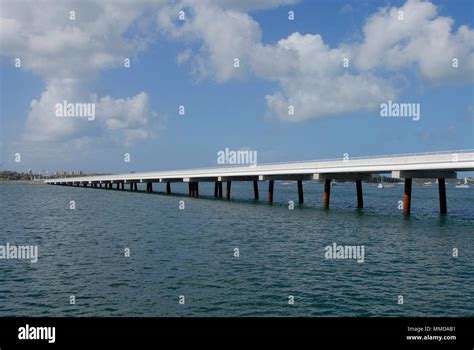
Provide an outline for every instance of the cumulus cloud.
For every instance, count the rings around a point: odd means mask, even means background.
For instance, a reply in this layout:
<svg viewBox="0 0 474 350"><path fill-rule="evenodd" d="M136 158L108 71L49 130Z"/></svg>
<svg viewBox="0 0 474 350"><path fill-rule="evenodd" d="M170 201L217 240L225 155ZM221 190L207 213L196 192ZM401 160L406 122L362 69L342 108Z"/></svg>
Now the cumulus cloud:
<svg viewBox="0 0 474 350"><path fill-rule="evenodd" d="M112 137L119 142L132 142L150 137L150 124L158 115L152 110L147 92L140 92L136 96L116 99L110 96L97 96L87 87L100 70L122 67L124 57L132 57L146 48L149 42L155 39L148 17L154 16L161 32L187 45L177 57L178 64L190 61L196 79L211 79L221 82L255 76L261 79L275 82L276 89L262 96L268 107L268 114L281 120L300 121L371 109L390 99L396 99L398 91L385 73L411 72L435 84L467 82L474 73L474 31L463 24L455 29L453 18L439 16L437 5L417 0L409 0L400 7L383 7L367 18L363 28L363 39L359 42L329 46L321 35L293 33L273 44L263 44L260 25L250 15L254 11L294 4L296 0L233 1L229 0L192 0L164 1L157 0L127 2L109 1L76 1L8 2L0 14L1 54L22 58L22 67L41 76L47 86L41 96L31 102L24 139L37 142L49 140L77 140L80 145L90 142L93 138ZM52 105L64 100L75 102L94 102L98 105L95 126L82 120L69 120L52 117ZM186 21L178 21L179 10L186 11ZM69 20L70 11L75 11L76 21ZM349 59L350 67L342 66L345 59ZM233 65L237 57L241 65L237 68ZM453 68L453 59L457 59L458 67ZM289 106L294 106L294 114L289 113ZM398 19L401 11L404 19Z"/></svg>
<svg viewBox="0 0 474 350"><path fill-rule="evenodd" d="M380 74L381 70L401 71L405 69L412 69L426 79L436 83L468 81L474 72L473 45L474 32L466 26L462 26L453 34L453 19L446 17L438 16L437 6L416 0L408 0L401 8L389 7L382 8L368 18L363 29L364 37L362 41L330 48L320 35L294 33L272 45L263 45L260 26L247 12L254 9L246 7L247 2L235 2L233 7L228 1L200 0L183 0L159 12L158 19L159 26L173 38L188 41L194 40L202 43L201 48L191 55L188 50L186 58L192 57L194 75L199 79L213 79L220 82L252 75L278 83L279 90L265 97L270 114L284 120L299 121L356 111L373 109L384 101L396 98L397 90L390 81ZM172 20L180 9L186 9L187 16L184 22ZM266 1L261 6L276 6L291 3L286 1ZM234 68L234 58L240 59L240 68ZM459 63L458 69L451 66L455 57ZM349 59L350 67L343 67L343 59ZM288 114L290 105L294 105L294 115ZM398 19L399 11L403 11L403 20Z"/></svg>
<svg viewBox="0 0 474 350"><path fill-rule="evenodd" d="M96 138L100 143L102 138L113 136L116 141L128 143L151 136L147 128L150 121L156 119L156 113L151 109L147 93L143 92L131 98L114 100L111 96L98 97L88 88L100 70L123 67L124 58L133 58L136 54L145 49L153 34L149 27L134 31L132 36L129 31L150 7L159 5L159 0L149 4L145 1L129 2L103 1L46 1L10 1L2 5L2 10L0 14L1 50L2 55L21 59L22 68L39 75L45 83L45 89L39 98L32 100L23 137L23 143L48 143L52 145L56 142L68 142L79 145L90 144ZM97 103L97 119L91 123L79 118L57 118L54 112L55 105L64 101L75 103ZM75 18L71 20L71 10ZM117 131L114 135L111 131Z"/></svg>
<svg viewBox="0 0 474 350"><path fill-rule="evenodd" d="M370 70L376 68L383 68L395 70L405 67L415 66L423 77L433 82L456 81L468 81L474 75L474 31L465 25L461 25L457 31L453 31L454 20L449 17L438 16L438 9L433 3L414 0L408 0L401 8L391 7L382 8L368 19L364 27L364 42L355 49L356 66L363 70ZM453 59L458 60L458 68L453 67Z"/></svg>
<svg viewBox="0 0 474 350"><path fill-rule="evenodd" d="M149 121L149 117L156 117L156 112L152 111L149 102L149 96L143 91L133 98L121 99L114 99L109 96L103 97L98 101L97 110L98 118L104 120L109 130L123 130L126 143L131 143L137 140L148 138L152 132L148 129Z"/></svg>

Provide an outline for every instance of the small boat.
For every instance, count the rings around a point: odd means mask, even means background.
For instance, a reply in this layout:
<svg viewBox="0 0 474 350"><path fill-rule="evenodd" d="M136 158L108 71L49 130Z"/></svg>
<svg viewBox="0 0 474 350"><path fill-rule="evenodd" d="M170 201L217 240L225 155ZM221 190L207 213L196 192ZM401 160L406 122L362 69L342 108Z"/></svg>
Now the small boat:
<svg viewBox="0 0 474 350"><path fill-rule="evenodd" d="M467 178L465 178L464 181L464 183L458 183L455 187L455 188L462 189L467 189L471 187L468 185Z"/></svg>
<svg viewBox="0 0 474 350"><path fill-rule="evenodd" d="M429 186L433 184L431 183L433 182L430 181L426 182L423 184L425 186Z"/></svg>
<svg viewBox="0 0 474 350"><path fill-rule="evenodd" d="M334 179L331 183L331 186L337 186L337 183Z"/></svg>

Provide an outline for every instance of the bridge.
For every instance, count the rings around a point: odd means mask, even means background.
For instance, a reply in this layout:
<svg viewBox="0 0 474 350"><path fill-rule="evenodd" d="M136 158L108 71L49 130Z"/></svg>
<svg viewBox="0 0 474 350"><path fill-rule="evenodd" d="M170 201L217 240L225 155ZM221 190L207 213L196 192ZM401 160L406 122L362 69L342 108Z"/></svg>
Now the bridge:
<svg viewBox="0 0 474 350"><path fill-rule="evenodd" d="M356 186L357 202L357 208L363 208L362 183L371 179L373 174L390 174L395 178L404 179L404 196L403 213L409 216L411 207L412 179L417 178L438 178L440 213L447 214L446 191L445 179L452 179L457 178L457 171L474 171L474 150L451 151L351 158L347 157L339 159L266 164L251 166L232 166L198 169L155 172L132 173L122 174L48 179L43 182L53 185L63 185L110 189L115 185L117 190L126 190L126 184L130 191L137 191L137 183L146 183L146 192L152 193L154 183L165 183L165 194L171 194L171 184L178 182L189 183L189 196L194 197L199 197L199 182L214 182L214 197L223 199L223 183L226 183L225 199L231 199L231 185L233 181L253 181L254 199L259 201L259 182L268 180L268 189L267 196L269 204L273 203L274 181L296 181L299 203L304 203L303 181L322 181L324 185L323 206L329 209L331 185L331 181L354 181Z"/></svg>

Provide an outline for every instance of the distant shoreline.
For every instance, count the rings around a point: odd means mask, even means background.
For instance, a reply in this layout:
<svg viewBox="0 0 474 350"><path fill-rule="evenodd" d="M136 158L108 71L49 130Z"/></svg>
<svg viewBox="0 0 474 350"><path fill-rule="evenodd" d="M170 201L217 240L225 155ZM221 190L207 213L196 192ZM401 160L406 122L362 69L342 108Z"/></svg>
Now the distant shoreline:
<svg viewBox="0 0 474 350"><path fill-rule="evenodd" d="M0 180L0 184L23 184L42 185L46 184L42 181L44 180Z"/></svg>

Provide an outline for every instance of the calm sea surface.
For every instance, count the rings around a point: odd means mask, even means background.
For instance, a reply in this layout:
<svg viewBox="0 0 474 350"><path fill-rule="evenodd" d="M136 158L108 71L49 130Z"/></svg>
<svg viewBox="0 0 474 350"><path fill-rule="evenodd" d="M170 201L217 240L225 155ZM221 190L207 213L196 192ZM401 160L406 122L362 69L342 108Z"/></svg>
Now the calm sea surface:
<svg viewBox="0 0 474 350"><path fill-rule="evenodd" d="M322 184L304 183L305 205L289 211L288 200L297 201L296 184L287 185L275 183L274 206L265 205L267 183L260 183L261 202L253 203L252 183L232 183L233 200L229 201L213 199L213 184L200 184L200 199L187 198L184 184L173 184L173 191L183 193L170 196L122 191L40 185L0 184L0 244L38 245L39 255L37 264L24 260L0 260L0 316L474 316L474 189L455 189L453 184L447 185L448 216L439 216L437 186L413 186L412 217L404 218L397 205L403 194L403 186L381 189L364 183L364 211L356 210L355 184L340 184L331 190L331 210L322 209ZM325 259L324 248L335 243L342 245L365 245L365 261ZM154 191L164 191L163 184L154 184ZM452 257L453 248L459 248L459 258ZM288 305L288 295L294 296L295 305ZM185 305L179 305L179 295L185 296ZM76 297L76 305L69 304L71 294ZM403 295L404 305L398 305L398 295ZM130 248L130 257L124 257L124 248ZM71 200L75 201L76 210L69 210ZM234 257L234 248L239 248L240 257ZM182 199L185 210L178 209Z"/></svg>

